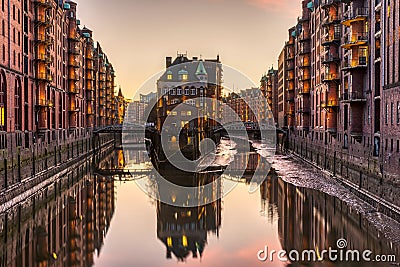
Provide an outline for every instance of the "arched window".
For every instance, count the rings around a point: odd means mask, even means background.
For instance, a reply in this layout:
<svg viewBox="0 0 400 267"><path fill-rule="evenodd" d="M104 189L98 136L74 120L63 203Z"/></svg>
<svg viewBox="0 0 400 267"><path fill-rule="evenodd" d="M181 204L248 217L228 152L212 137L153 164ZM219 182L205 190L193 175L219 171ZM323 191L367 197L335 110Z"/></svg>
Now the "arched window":
<svg viewBox="0 0 400 267"><path fill-rule="evenodd" d="M6 131L7 129L7 86L5 73L6 72L2 71L0 73L0 130L2 131Z"/></svg>
<svg viewBox="0 0 400 267"><path fill-rule="evenodd" d="M19 130L18 131L22 130L22 90L21 81L18 77L15 81L15 85L14 90L15 94L14 99L14 109L15 113L14 114L15 126L15 130Z"/></svg>

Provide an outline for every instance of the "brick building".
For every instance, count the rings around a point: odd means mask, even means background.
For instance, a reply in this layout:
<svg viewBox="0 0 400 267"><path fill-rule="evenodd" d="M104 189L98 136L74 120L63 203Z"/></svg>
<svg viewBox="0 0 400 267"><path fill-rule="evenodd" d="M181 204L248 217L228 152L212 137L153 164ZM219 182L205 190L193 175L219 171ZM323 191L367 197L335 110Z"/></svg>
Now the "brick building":
<svg viewBox="0 0 400 267"><path fill-rule="evenodd" d="M289 129L290 148L301 156L310 160L335 174L341 175L354 184L388 201L400 205L398 198L398 183L400 164L400 72L400 10L398 1L330 0L315 1L306 0L302 2L302 13L295 26L289 29L289 36L284 48L284 59L280 56L279 64L281 73L283 60L285 79L285 95L288 105L285 111L287 120L283 126Z"/></svg>
<svg viewBox="0 0 400 267"><path fill-rule="evenodd" d="M116 116L114 89L114 69L98 43L93 42L92 33L89 29L80 27L80 22L76 17L76 3L69 1L39 0L28 0L16 1L2 1L1 9L0 60L0 130L13 133L24 132L37 133L41 135L61 130L68 130L72 131L99 126L109 125L116 122Z"/></svg>

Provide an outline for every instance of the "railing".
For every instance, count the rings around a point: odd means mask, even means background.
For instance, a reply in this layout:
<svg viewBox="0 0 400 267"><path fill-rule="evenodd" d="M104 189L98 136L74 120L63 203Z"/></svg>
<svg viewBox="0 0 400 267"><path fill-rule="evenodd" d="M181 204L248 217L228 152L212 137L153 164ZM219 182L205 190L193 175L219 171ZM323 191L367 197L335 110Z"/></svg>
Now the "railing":
<svg viewBox="0 0 400 267"><path fill-rule="evenodd" d="M342 65L342 69L356 68L361 67L367 67L367 57L358 57L360 58L351 59L347 61L343 61Z"/></svg>
<svg viewBox="0 0 400 267"><path fill-rule="evenodd" d="M37 103L38 106L45 107L52 107L53 105L53 101L51 100L43 99L39 99Z"/></svg>
<svg viewBox="0 0 400 267"><path fill-rule="evenodd" d="M35 3L38 4L48 7L51 7L52 5L50 1L51 0L34 0Z"/></svg>
<svg viewBox="0 0 400 267"><path fill-rule="evenodd" d="M359 17L368 17L369 13L369 12L368 8L363 7L361 8L357 8L354 10L347 11L349 12L343 16L343 21L346 21L355 19Z"/></svg>
<svg viewBox="0 0 400 267"><path fill-rule="evenodd" d="M309 79L311 79L311 75L309 74L304 74L299 77L299 81L311 80Z"/></svg>
<svg viewBox="0 0 400 267"><path fill-rule="evenodd" d="M350 101L348 102L355 101L366 101L366 98L363 92L351 92L349 93L343 93L343 94L340 99L342 101Z"/></svg>
<svg viewBox="0 0 400 267"><path fill-rule="evenodd" d="M39 15L41 14L37 15L36 20L34 20L38 23L42 23L47 25L50 26L52 25L52 21L50 17L46 15Z"/></svg>
<svg viewBox="0 0 400 267"><path fill-rule="evenodd" d="M323 26L326 26L330 24L336 23L340 23L340 19L338 15L330 15L326 16L322 23Z"/></svg>
<svg viewBox="0 0 400 267"><path fill-rule="evenodd" d="M37 78L37 79L41 80L50 81L50 83L53 79L51 75L47 73L38 73Z"/></svg>
<svg viewBox="0 0 400 267"><path fill-rule="evenodd" d="M302 46L304 47L300 47L299 52L299 54L304 54L312 52L311 51L310 47L306 47Z"/></svg>
<svg viewBox="0 0 400 267"><path fill-rule="evenodd" d="M322 39L322 45L327 45L333 42L340 42L341 35L339 34L331 34L324 36Z"/></svg>
<svg viewBox="0 0 400 267"><path fill-rule="evenodd" d="M343 37L342 42L345 45L351 45L362 44L368 41L368 36L367 32L361 32L357 33L352 33L351 35L347 35Z"/></svg>
<svg viewBox="0 0 400 267"><path fill-rule="evenodd" d="M329 6L334 4L338 4L341 3L341 0L322 0L321 3L321 7L324 7Z"/></svg>
<svg viewBox="0 0 400 267"><path fill-rule="evenodd" d="M340 75L336 73L330 73L326 74L327 73L323 74L322 80L325 81L333 81L338 80L340 79Z"/></svg>
<svg viewBox="0 0 400 267"><path fill-rule="evenodd" d="M36 59L41 61L50 62L51 62L51 57L44 53L39 53L41 54L37 54Z"/></svg>
<svg viewBox="0 0 400 267"><path fill-rule="evenodd" d="M339 105L337 100L327 100L329 101L325 101L321 102L321 107L324 108L329 108L338 107Z"/></svg>
<svg viewBox="0 0 400 267"><path fill-rule="evenodd" d="M308 88L300 88L299 90L299 94L302 95L310 94L310 89Z"/></svg>
<svg viewBox="0 0 400 267"><path fill-rule="evenodd" d="M333 54L335 53L328 53L324 55L322 59L322 63L324 64L336 61L339 61L340 59L338 54L337 53Z"/></svg>

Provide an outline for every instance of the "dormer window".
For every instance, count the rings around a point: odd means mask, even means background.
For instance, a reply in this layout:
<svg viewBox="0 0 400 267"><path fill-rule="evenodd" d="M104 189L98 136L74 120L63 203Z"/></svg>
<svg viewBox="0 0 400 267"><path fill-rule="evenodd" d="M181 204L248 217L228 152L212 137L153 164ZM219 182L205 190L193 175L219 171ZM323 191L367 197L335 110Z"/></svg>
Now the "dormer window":
<svg viewBox="0 0 400 267"><path fill-rule="evenodd" d="M173 76L171 71L168 71L167 74L167 80L172 80Z"/></svg>
<svg viewBox="0 0 400 267"><path fill-rule="evenodd" d="M188 72L185 70L181 70L178 72L179 78L179 79L183 81L187 81L188 79Z"/></svg>

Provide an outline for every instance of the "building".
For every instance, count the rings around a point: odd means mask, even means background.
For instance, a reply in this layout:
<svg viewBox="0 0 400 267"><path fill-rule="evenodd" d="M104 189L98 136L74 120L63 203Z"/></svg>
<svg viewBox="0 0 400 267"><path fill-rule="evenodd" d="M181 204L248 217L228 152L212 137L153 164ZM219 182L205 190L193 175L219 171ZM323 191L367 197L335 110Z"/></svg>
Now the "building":
<svg viewBox="0 0 400 267"><path fill-rule="evenodd" d="M277 112L276 110L278 119L277 122L276 122L279 128L287 128L288 120L287 116L288 100L287 93L285 89L287 86L286 76L285 53L286 52L284 48L283 48L278 58L278 89Z"/></svg>
<svg viewBox="0 0 400 267"><path fill-rule="evenodd" d="M267 104L269 105L269 110L272 112L275 123L276 124L278 124L278 71L273 69L273 67L266 73L268 74L263 75L261 81L260 90L262 91L263 95L267 100Z"/></svg>
<svg viewBox="0 0 400 267"><path fill-rule="evenodd" d="M398 186L393 182L399 179L400 159L400 88L399 9L394 1L350 0L343 1L329 0L315 1L303 0L302 5L302 13L296 25L289 30L288 40L285 44L286 80L285 88L288 106L287 111L287 125L289 129L290 149L337 175L341 175L348 181L380 198L400 206L400 200L395 196L399 194Z"/></svg>
<svg viewBox="0 0 400 267"><path fill-rule="evenodd" d="M2 24L0 58L0 130L10 133L31 132L40 137L51 132L50 136L56 136L55 132L63 130L76 131L83 129L113 124L116 120L116 110L113 105L114 97L114 69L101 49L100 45L95 43L92 38L92 33L89 29L80 26L80 21L76 17L76 3L69 1L39 0L25 1L3 1L1 9Z"/></svg>
<svg viewBox="0 0 400 267"><path fill-rule="evenodd" d="M166 57L166 70L157 81L157 121L156 126L158 133L167 128L169 133L168 138L172 148L179 144L181 148L186 146L190 151L189 147L196 149L201 140L207 137L213 138L213 130L217 125L217 120L219 120L221 115L220 105L218 101L222 100L222 66L218 55L216 59L206 60L200 59L196 57L189 59L186 54L178 54L176 59L173 62L171 57ZM169 122L166 126L164 124L168 117ZM183 129L183 134L179 134L181 129ZM181 139L177 141L178 133Z"/></svg>
<svg viewBox="0 0 400 267"><path fill-rule="evenodd" d="M147 120L147 118L145 118L145 111L148 105L149 104L139 101L133 101L128 104L127 116L128 116L127 122L128 121L129 122L142 124L146 122Z"/></svg>
<svg viewBox="0 0 400 267"><path fill-rule="evenodd" d="M157 93L151 92L150 93L146 95L142 94L140 94L140 102L149 104L152 100L156 100L157 98Z"/></svg>

